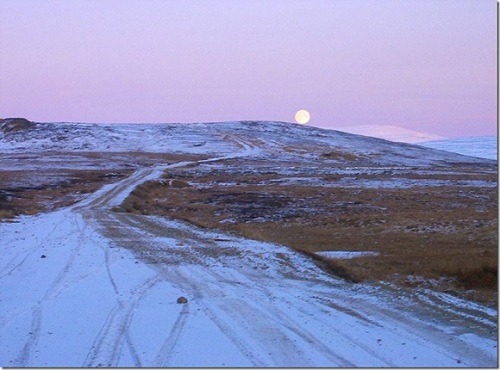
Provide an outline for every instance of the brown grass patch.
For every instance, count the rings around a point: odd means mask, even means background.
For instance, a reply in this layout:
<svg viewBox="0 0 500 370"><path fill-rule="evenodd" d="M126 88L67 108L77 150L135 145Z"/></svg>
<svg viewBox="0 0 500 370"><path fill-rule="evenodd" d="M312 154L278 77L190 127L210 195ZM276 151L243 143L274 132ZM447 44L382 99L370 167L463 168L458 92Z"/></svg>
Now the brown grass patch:
<svg viewBox="0 0 500 370"><path fill-rule="evenodd" d="M335 151L329 151L331 152L322 153L321 156L322 159L336 160L347 161L356 161L364 158L349 152Z"/></svg>
<svg viewBox="0 0 500 370"><path fill-rule="evenodd" d="M138 167L151 166L156 164L175 163L181 161L194 161L208 158L203 155L178 154L174 153L122 152L57 152L44 152L43 155L32 153L6 154L0 154L0 160L7 168L11 167L16 169L0 171L0 221L9 221L20 215L31 215L52 210L73 204L81 199L84 195L95 191L107 183L114 182L128 176ZM183 187L189 185L185 182L175 179L171 182L173 187ZM59 163L63 169L58 169L55 163Z"/></svg>
<svg viewBox="0 0 500 370"><path fill-rule="evenodd" d="M178 188L161 186L158 182L147 183L137 189L122 205L122 209L140 213L165 215L187 221L204 228L216 228L258 240L269 241L285 245L307 254L323 269L352 281L385 280L404 285L429 287L433 289L447 291L495 306L497 297L497 189L492 187L476 187L460 185L460 180L478 179L496 182L496 174L477 171L471 167L458 170L442 169L441 174L436 168L430 177L434 180L454 180L449 186L418 186L410 188L343 188L335 185L335 174L330 174L333 187L271 184L281 178L280 168L256 163L252 172L228 162L231 166L209 169L177 169L165 175L169 178L179 178L190 183L192 187ZM330 250L361 251L379 252L379 256L363 257L347 260L335 260L318 256L315 252ZM402 173L378 175L379 179L409 178L425 180L427 175L405 169L406 177ZM348 175L343 176L362 177L358 174ZM306 170L299 176L307 177Z"/></svg>
<svg viewBox="0 0 500 370"><path fill-rule="evenodd" d="M131 174L131 170L108 171L104 170L48 170L43 172L43 176L37 171L0 171L0 221L11 220L19 215L32 215L53 210L76 203L86 194L94 192L105 184L124 178Z"/></svg>

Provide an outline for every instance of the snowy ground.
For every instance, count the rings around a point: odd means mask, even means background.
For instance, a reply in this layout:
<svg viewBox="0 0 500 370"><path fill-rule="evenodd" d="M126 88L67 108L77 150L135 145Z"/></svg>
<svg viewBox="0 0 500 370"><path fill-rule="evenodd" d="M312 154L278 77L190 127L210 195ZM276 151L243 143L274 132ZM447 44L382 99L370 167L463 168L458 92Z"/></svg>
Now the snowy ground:
<svg viewBox="0 0 500 370"><path fill-rule="evenodd" d="M139 168L131 177L104 187L73 206L39 216L23 216L17 222L0 224L2 247L0 258L0 365L13 367L86 367L107 366L178 367L182 366L363 367L497 367L497 311L444 294L395 288L384 284L351 284L326 274L304 256L285 247L206 230L181 222L164 218L112 212L111 208L119 204L140 183L160 176L164 170L190 164L186 162ZM142 129L144 142L128 143L115 131L108 132L122 148L151 144L150 149L161 151L171 145L170 150L211 153L210 163L224 157L264 155L267 149L283 150L284 146L273 145L271 134L265 142L245 139L241 136L223 137L214 129L207 133L213 140L207 140L187 127L185 136L179 141L159 137L156 130L130 126L131 139ZM415 162L412 158L397 159L397 153L427 153L422 163L458 158L475 163L475 158L436 154L432 151L409 146L393 147L382 141L375 141L388 155L380 163ZM14 141L0 140L3 153L43 152L43 145L57 145L50 136L41 130L36 138ZM367 155L373 142L367 139L365 148L357 147L353 137L336 134L335 145ZM85 135L99 136L91 130L74 136L69 143L77 150L93 145L97 151L106 140L94 142ZM326 131L312 130L308 134L331 145ZM176 302L181 295L189 300L185 305ZM235 132L246 130L244 126L233 124ZM296 137L298 146L308 136ZM295 148L283 155L297 155ZM309 153L313 160L318 153Z"/></svg>

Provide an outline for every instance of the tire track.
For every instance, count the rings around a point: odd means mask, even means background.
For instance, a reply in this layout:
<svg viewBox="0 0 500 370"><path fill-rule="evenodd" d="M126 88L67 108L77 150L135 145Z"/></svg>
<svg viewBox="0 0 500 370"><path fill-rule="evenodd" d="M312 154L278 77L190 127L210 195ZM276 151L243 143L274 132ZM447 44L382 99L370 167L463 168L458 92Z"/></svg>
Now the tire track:
<svg viewBox="0 0 500 370"><path fill-rule="evenodd" d="M273 363L282 365L290 364L294 366L303 361L304 355L299 348L291 344L292 342L285 333L280 330L278 326L269 329L269 322L260 319L266 315L254 315L262 310L254 305L246 302L262 302L263 294L251 297L246 296L245 300L231 298L230 303L225 294L220 297L220 291L230 291L226 284L222 290L219 282L224 281L224 277L215 273L209 269L203 270L214 279L208 280L205 275L203 280L197 279L197 275L187 276L178 269L174 270L169 275L174 275L176 283L181 285L183 290L194 295L198 304L203 312L214 323L221 333L226 336L253 366L260 367L268 366ZM270 351L275 350L276 345L284 342L291 343L282 352L279 359L274 355L275 362L263 360L261 355L255 354L255 347L266 348ZM261 335L270 330L275 331L271 339L268 335ZM247 332L244 336L237 332L234 327ZM258 316L259 318L249 321L250 316ZM252 342L243 338L253 338Z"/></svg>
<svg viewBox="0 0 500 370"><path fill-rule="evenodd" d="M200 307L201 305L203 311L219 329L238 349L252 364L253 367L265 367L267 364L261 360L261 356L255 353L254 354L253 346L246 341L233 329L233 325L227 321L227 319L215 313L216 312L203 302L200 302Z"/></svg>
<svg viewBox="0 0 500 370"><path fill-rule="evenodd" d="M32 357L34 352L32 349L35 347L39 340L40 335L40 331L42 326L43 317L42 312L42 304L40 303L32 308L32 319L30 328L30 332L28 334L28 338L25 344L20 352L13 362L13 366L24 367L30 367Z"/></svg>
<svg viewBox="0 0 500 370"><path fill-rule="evenodd" d="M109 313L97 336L94 340L90 350L85 359L81 367L116 367L120 359L124 342L133 347L132 343L129 337L128 331L134 312L135 307L151 288L161 281L157 275L148 279L140 286L134 290L129 292L127 299L120 299L117 304ZM140 362L137 355L135 361ZM137 353L134 349L130 354Z"/></svg>
<svg viewBox="0 0 500 370"><path fill-rule="evenodd" d="M104 252L105 258L105 264L108 277L110 284L111 284L116 295L119 296L120 294L119 290L115 281L112 275L110 267L109 255L109 251L107 248Z"/></svg>
<svg viewBox="0 0 500 370"><path fill-rule="evenodd" d="M252 344L246 340L232 328L233 326L226 318L219 315L206 303L207 299L205 299L207 294L211 289L211 287L196 279L195 275L186 276L180 269L171 267L166 268L162 266L156 266L156 269L160 275L163 275L163 279L167 280L173 284L176 288L189 294L195 300L202 311L218 329L220 333L224 335L233 343L240 353L256 367L263 367L267 364L259 358L261 357L254 353ZM185 319L178 318L174 325L175 329L166 340L155 360L155 366L167 363L175 345L173 339L179 337L185 324ZM168 354L163 352L165 349Z"/></svg>
<svg viewBox="0 0 500 370"><path fill-rule="evenodd" d="M57 297L65 291L94 273L94 270L88 270L71 279L68 279L68 274L73 271L72 267L77 254L81 251L82 244L78 244L71 252L64 266L56 276L47 289L42 297L34 304L27 304L26 306L18 308L13 315L0 317L0 325L5 326L17 318L23 316L29 311L36 312L40 312L47 301L52 300ZM32 340L38 332L37 328L40 328L41 325L32 324L32 328L30 331L30 346L36 345ZM77 231L68 233L65 235L81 234L80 240L81 242L86 239L81 228ZM79 225L75 215L75 220L74 224ZM33 318L34 322L39 319Z"/></svg>
<svg viewBox="0 0 500 370"><path fill-rule="evenodd" d="M356 364L338 355L329 347L320 342L314 334L307 330L305 330L303 326L297 324L297 320L282 312L278 311L269 316L269 320L276 322L278 324L282 325L295 334L309 345L311 349L319 352L334 364L341 367L356 367ZM396 365L382 357L376 352L369 347L360 342L358 338L354 338L344 331L326 322L317 320L309 312L305 311L297 304L293 304L293 308L307 316L312 320L316 321L323 326L324 330L328 330L330 333L334 332L351 344L357 351L362 350L371 357L380 361L384 364L383 366L393 367ZM304 307L311 305L310 301L304 301Z"/></svg>
<svg viewBox="0 0 500 370"><path fill-rule="evenodd" d="M168 363L174 349L178 342L180 336L185 326L189 312L188 306L184 304L166 339L162 345L161 348L156 356L154 361L152 367L168 367Z"/></svg>
<svg viewBox="0 0 500 370"><path fill-rule="evenodd" d="M285 314L280 307L272 302L268 297L273 297L272 290L262 281L255 279L253 275L244 277L252 282L245 291L244 299L237 298L226 283L223 291L232 296L231 298L223 297L218 300L210 299L211 305L224 315L215 315L214 309L209 307L207 300L199 300L204 310L218 326L240 350L251 360L255 358L248 349L251 346L234 339L237 335L230 329L231 325L220 321L230 318L249 333L246 337L259 338L259 346L268 349L271 362L283 366L299 366L309 367L313 366L314 361L308 358L301 348L307 348L324 356L332 365L346 367L356 366L353 363L335 353L333 349L326 346L319 342L314 334L297 324L297 318L292 318ZM214 279L195 280L191 278L191 288L204 292L205 296L210 294L225 278L209 270L206 272ZM302 341L302 347L295 344L295 339L290 334L294 335ZM311 304L310 300L302 302L305 307ZM255 363L256 366L269 366L269 364ZM297 312L301 311L296 308Z"/></svg>
<svg viewBox="0 0 500 370"><path fill-rule="evenodd" d="M29 256L34 252L35 248L31 250L26 252L21 252L17 254L7 262L5 266L0 270L0 279L10 274L24 264L24 263ZM21 254L26 254L22 260L18 263L15 263L15 262ZM4 273L5 270L9 270L5 272Z"/></svg>
<svg viewBox="0 0 500 370"><path fill-rule="evenodd" d="M126 342L129 353L134 363L134 367L143 367L142 362L133 342L132 339L129 329L129 327L127 327L126 334Z"/></svg>
<svg viewBox="0 0 500 370"><path fill-rule="evenodd" d="M50 237L60 226L63 221L61 221L54 226L52 230L47 233L44 237L36 246L29 249L29 250L18 253L5 264L0 271L0 279L5 276L8 275L21 266L31 254L37 250L46 243L46 242ZM24 253L27 255L18 263L13 266L12 265L17 258ZM8 268L10 271L5 272Z"/></svg>
<svg viewBox="0 0 500 370"><path fill-rule="evenodd" d="M45 303L56 296L60 292L62 283L70 270L76 256L82 245L81 240L71 252L64 266L57 275L45 292L42 298L31 308L32 312L32 320L27 341L16 358L15 362L21 366L28 366L30 362L32 354L34 353L33 349L36 347L40 339L40 334L43 322L43 316L42 314ZM42 243L48 239L62 223L60 221L43 240ZM11 321L19 314L6 320ZM82 232L77 222L78 232Z"/></svg>

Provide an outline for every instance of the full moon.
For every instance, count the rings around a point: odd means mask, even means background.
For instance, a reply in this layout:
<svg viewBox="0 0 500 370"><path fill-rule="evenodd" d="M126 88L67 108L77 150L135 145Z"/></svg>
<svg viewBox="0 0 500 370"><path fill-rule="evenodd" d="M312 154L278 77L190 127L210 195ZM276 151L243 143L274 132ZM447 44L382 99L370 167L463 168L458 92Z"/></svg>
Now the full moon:
<svg viewBox="0 0 500 370"><path fill-rule="evenodd" d="M310 115L308 111L303 109L296 112L295 117L296 122L300 124L306 124L310 119Z"/></svg>

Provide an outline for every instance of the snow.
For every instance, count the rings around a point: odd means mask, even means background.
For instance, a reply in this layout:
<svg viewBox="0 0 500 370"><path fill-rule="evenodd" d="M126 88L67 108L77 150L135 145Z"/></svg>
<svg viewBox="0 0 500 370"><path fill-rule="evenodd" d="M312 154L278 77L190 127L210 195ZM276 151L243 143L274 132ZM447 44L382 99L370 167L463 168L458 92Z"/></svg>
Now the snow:
<svg viewBox="0 0 500 370"><path fill-rule="evenodd" d="M138 184L161 177L163 171L192 163L188 161L140 168L130 177L105 186L73 206L40 215L19 217L14 223L0 223L1 246L0 263L0 366L19 367L424 367L497 367L497 311L442 293L408 290L381 283L352 284L326 274L308 258L286 247L201 228L168 218L111 212ZM208 171L215 170L220 159L255 158L300 158L311 163L311 172L320 153L334 149L355 152L368 158L360 167L336 167L331 159L333 172L350 171L408 171L408 166L416 165L418 171L426 171L426 164L458 161L490 165L489 161L404 144L282 123L231 122L187 125L133 125L41 124L33 131L0 135L0 150L6 161L1 165L11 168L20 162L18 156L44 154L46 150L77 153L89 151L141 151L203 153L208 159L196 162ZM360 251L331 251L335 259L360 257ZM31 168L44 168L41 156L24 163ZM295 182L300 170L287 167L282 170ZM187 304L175 303L180 295L189 299ZM387 154L376 159L377 167L369 155ZM87 162L72 162L77 167ZM242 165L241 171L252 170Z"/></svg>
<svg viewBox="0 0 500 370"><path fill-rule="evenodd" d="M497 160L498 150L497 151L498 143L498 138L495 136L482 136L478 137L467 137L455 139L431 141L423 142L418 144L426 147L436 149L452 152L475 157Z"/></svg>
<svg viewBox="0 0 500 370"><path fill-rule="evenodd" d="M441 140L446 138L433 134L420 132L390 125L359 125L357 126L348 126L337 128L340 131L366 136L375 137L396 142L417 143L434 140Z"/></svg>
<svg viewBox="0 0 500 370"><path fill-rule="evenodd" d="M398 142L417 144L424 147L446 151L460 154L470 156L495 160L497 159L497 145L498 141L496 136L478 136L449 139L438 135L410 130L395 126L387 125L361 125L357 126L348 126L336 128L338 130L344 132Z"/></svg>
<svg viewBox="0 0 500 370"><path fill-rule="evenodd" d="M322 251L320 252L316 252L318 255L330 258L339 259L350 259L358 257L371 256L376 256L380 254L378 252L362 251Z"/></svg>

